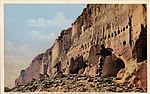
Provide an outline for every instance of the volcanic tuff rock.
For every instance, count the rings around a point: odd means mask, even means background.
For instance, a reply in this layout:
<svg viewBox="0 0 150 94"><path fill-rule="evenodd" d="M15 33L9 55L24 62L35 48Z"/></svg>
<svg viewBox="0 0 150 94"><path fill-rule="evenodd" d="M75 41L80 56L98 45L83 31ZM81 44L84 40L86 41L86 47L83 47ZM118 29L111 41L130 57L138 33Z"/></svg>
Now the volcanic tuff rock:
<svg viewBox="0 0 150 94"><path fill-rule="evenodd" d="M131 65L137 65L137 63L142 62L147 59L147 6L144 4L92 4L88 4L86 8L85 8L80 16L73 22L71 27L67 30L63 30L55 41L52 47L48 49L45 53L41 54L34 58L30 66L26 69L21 71L20 77L16 79L16 85L21 85L26 83L32 80L32 78L37 79L39 78L39 74L47 74L50 76L56 75L57 71L61 71L65 74L80 74L88 76L95 76L97 71L98 65L98 60L99 56L95 54L101 50L101 44L104 44L106 48L111 48L116 58L123 62L125 66L124 71L122 75L122 82L126 81L124 76L127 75L125 71L130 71ZM140 70L141 70L141 74L137 72L134 74L140 75L147 75L143 72L147 70L141 69L141 68L146 68L147 63L143 63L145 64L141 64ZM115 67L108 64L103 70L108 73ZM140 86L146 86L144 80L147 76L138 78L143 82ZM119 70L120 70L120 66L116 65L117 70L111 74L116 75Z"/></svg>

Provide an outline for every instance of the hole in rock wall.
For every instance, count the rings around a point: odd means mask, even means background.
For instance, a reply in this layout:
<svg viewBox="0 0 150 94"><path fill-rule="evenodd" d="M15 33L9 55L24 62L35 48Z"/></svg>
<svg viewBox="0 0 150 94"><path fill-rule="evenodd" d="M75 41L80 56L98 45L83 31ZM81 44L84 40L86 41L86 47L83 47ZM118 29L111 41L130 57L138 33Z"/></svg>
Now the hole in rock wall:
<svg viewBox="0 0 150 94"><path fill-rule="evenodd" d="M113 38L113 34L112 32L112 36Z"/></svg>
<svg viewBox="0 0 150 94"><path fill-rule="evenodd" d="M93 44L96 44L95 40Z"/></svg>
<svg viewBox="0 0 150 94"><path fill-rule="evenodd" d="M123 46L127 45L126 44L126 41L123 41Z"/></svg>
<svg viewBox="0 0 150 94"><path fill-rule="evenodd" d="M108 40L110 37L110 33L108 36Z"/></svg>
<svg viewBox="0 0 150 94"><path fill-rule="evenodd" d="M81 57L77 57L75 60L72 56L70 63L69 70L70 70L70 74L77 74L80 69L87 67L87 64L84 62L83 57L84 56L79 56Z"/></svg>
<svg viewBox="0 0 150 94"><path fill-rule="evenodd" d="M125 31L125 27L123 27L123 31Z"/></svg>
<svg viewBox="0 0 150 94"><path fill-rule="evenodd" d="M128 26L128 24L126 27L127 30Z"/></svg>
<svg viewBox="0 0 150 94"><path fill-rule="evenodd" d="M82 43L81 48L84 48L83 44Z"/></svg>
<svg viewBox="0 0 150 94"><path fill-rule="evenodd" d="M120 34L120 30L118 30L118 34Z"/></svg>
<svg viewBox="0 0 150 94"><path fill-rule="evenodd" d="M87 48L85 43L85 50Z"/></svg>

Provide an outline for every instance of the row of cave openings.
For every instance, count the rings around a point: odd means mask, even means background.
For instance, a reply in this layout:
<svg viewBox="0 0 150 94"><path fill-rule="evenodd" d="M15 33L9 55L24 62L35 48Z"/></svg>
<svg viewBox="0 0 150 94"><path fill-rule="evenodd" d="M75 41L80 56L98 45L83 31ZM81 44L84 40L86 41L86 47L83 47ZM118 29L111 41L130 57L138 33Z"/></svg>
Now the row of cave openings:
<svg viewBox="0 0 150 94"><path fill-rule="evenodd" d="M110 34L108 34L108 39L112 38L111 37L115 37L121 33L122 32L127 31L125 30L129 28L129 26L127 24L126 26L122 28L122 30L115 31L113 34L112 32L110 37ZM93 41L93 39L91 42L83 45L82 43L81 48L82 49L84 50L90 47L90 45L94 45L98 44L98 39L97 41ZM123 41L123 46L127 45L126 44L126 41ZM102 39L101 37L100 41L104 40ZM106 36L103 38L106 39Z"/></svg>
<svg viewBox="0 0 150 94"><path fill-rule="evenodd" d="M127 28L128 29L130 30L131 28L131 21L132 15L130 18L129 16L129 21L127 25L125 26L120 30L119 29L116 31L113 32L115 33L108 34L108 36L105 35L103 38L101 36L100 41L103 42L101 41L108 39L106 38L110 39L112 36L112 38L115 37L123 32L125 32ZM82 43L81 48L84 50L90 46L91 45L89 44L94 45L98 44L99 40L96 41L92 40L91 42L84 45ZM126 41L123 41L123 46L127 45L126 44ZM98 32L98 34L99 34L99 33Z"/></svg>
<svg viewBox="0 0 150 94"><path fill-rule="evenodd" d="M110 39L111 37L115 37L121 33L121 32L125 32L126 30L127 29L128 29L130 25L126 25L126 26L121 29L122 30L114 31L115 32L110 34L112 35L108 34L108 37L106 37L106 34L104 38L105 40L106 38ZM81 48L84 50L90 47L90 43L91 45L95 45L98 44L98 39L97 41L93 41L93 39L91 42L84 45L82 43ZM123 46L127 45L126 44L126 41L123 41ZM100 40L101 42L103 39L102 37Z"/></svg>
<svg viewBox="0 0 150 94"><path fill-rule="evenodd" d="M103 42L101 41L108 39L106 38L110 39L112 36L112 38L115 37L123 32L125 32L128 28L130 32L131 28L132 19L131 21L131 19L132 17L133 16L129 17L129 21L128 24L121 29L119 29L116 31L113 32L115 33L108 34L107 38L106 35L102 38L101 36L100 40L95 40L97 41L92 40L89 42L85 44L81 44L81 50L85 50L91 46L89 45L93 46L91 45L95 45L99 43L99 41ZM126 45L126 41L123 41L122 45L123 44L124 47ZM75 46L73 47L75 47L79 46L77 45ZM98 32L98 34L99 34L99 33Z"/></svg>
<svg viewBox="0 0 150 94"><path fill-rule="evenodd" d="M130 25L128 25L124 26L121 30L115 31L113 32L115 33L108 34L108 36L107 38L105 34L104 40L105 39L108 39L106 38L110 39L111 37L115 37L121 33L122 32L126 31L126 29L128 29ZM99 39L102 41L103 39L104 38Z"/></svg>

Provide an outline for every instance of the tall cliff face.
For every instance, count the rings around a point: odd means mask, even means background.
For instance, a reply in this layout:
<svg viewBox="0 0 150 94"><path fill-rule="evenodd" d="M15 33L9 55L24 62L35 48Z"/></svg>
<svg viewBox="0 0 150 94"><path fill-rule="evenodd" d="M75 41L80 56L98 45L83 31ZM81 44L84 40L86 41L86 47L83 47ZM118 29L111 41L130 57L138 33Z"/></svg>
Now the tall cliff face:
<svg viewBox="0 0 150 94"><path fill-rule="evenodd" d="M83 11L81 15L77 18L75 22L72 23L72 27L66 30L63 30L60 35L55 41L52 47L45 52L45 53L38 56L34 59L29 67L21 72L20 76L16 80L16 85L23 84L32 80L32 78L38 79L40 73L42 74L46 73L50 76L56 75L57 71L62 71L66 74L73 74L77 73L90 76L95 76L97 71L98 65L98 58L100 57L95 54L101 50L101 44L104 44L106 48L112 48L114 57L122 60L125 65L126 70L130 69L130 65L134 62L136 62L136 64L145 60L147 60L147 9L146 5L138 4L119 4L121 5L115 4L89 4ZM112 72L110 64L105 70L106 74L109 74L108 68ZM115 60L112 57L111 60Z"/></svg>

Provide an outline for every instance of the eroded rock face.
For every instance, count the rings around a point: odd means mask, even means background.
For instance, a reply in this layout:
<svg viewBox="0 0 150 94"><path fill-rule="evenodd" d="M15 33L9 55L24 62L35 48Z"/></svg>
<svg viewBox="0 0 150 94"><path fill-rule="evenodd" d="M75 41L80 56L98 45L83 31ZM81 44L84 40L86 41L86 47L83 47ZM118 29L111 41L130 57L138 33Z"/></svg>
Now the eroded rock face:
<svg viewBox="0 0 150 94"><path fill-rule="evenodd" d="M32 81L32 78L37 79L39 78L40 68L42 66L42 62L43 56L45 54L41 54L39 55L33 59L33 60L29 67L24 70L21 71L19 78L18 77L15 81L16 87L18 85L22 85L30 81Z"/></svg>
<svg viewBox="0 0 150 94"><path fill-rule="evenodd" d="M100 47L103 43L106 48L110 48L113 49L114 56L110 56L106 57L103 71L104 75L111 75L116 76L118 71L122 68L124 68L126 74L126 70L130 70L132 62L133 57L135 63L143 61L147 59L146 49L147 45L146 43L147 39L147 16L146 18L147 12L147 6L144 4L106 4L88 4L79 17L75 20L70 28L66 30L62 30L61 34L55 41L52 47L49 49L42 55L38 59L34 59L31 64L25 71L26 76L20 76L16 81L16 85L24 83L30 81L33 76L37 80L39 73L46 73L50 76L54 75L58 72L56 65L61 61L61 65L58 71L61 71L65 74L74 74L78 73L89 76L95 76L98 66L98 58L100 57L95 54L100 51L101 47ZM48 68L43 66L48 65ZM122 78L124 78L124 74ZM124 67L125 64L125 69Z"/></svg>

